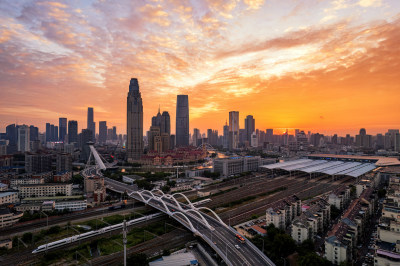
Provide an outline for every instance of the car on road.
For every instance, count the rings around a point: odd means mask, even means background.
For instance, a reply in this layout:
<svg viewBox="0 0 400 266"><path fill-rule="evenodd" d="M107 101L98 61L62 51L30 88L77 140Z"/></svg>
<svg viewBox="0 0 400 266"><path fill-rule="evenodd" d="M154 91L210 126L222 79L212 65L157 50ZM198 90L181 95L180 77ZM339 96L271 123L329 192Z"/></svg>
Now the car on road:
<svg viewBox="0 0 400 266"><path fill-rule="evenodd" d="M236 244L235 247L236 249L240 249L240 246Z"/></svg>

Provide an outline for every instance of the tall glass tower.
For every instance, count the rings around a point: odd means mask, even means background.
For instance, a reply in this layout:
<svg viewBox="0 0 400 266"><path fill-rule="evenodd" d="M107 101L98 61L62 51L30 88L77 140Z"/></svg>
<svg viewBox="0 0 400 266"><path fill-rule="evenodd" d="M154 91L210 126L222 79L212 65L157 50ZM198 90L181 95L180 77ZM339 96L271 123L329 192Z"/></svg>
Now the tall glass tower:
<svg viewBox="0 0 400 266"><path fill-rule="evenodd" d="M177 95L176 116L176 146L179 147L185 146L189 146L189 108L188 95Z"/></svg>

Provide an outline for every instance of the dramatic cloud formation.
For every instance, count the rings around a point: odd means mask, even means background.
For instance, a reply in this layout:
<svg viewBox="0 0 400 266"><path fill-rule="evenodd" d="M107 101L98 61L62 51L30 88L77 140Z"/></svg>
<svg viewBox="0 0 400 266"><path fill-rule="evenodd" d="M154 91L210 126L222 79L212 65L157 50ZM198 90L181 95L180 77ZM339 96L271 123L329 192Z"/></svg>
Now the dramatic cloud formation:
<svg viewBox="0 0 400 266"><path fill-rule="evenodd" d="M379 132L391 127L399 128L400 108L398 101L400 94L400 2L396 0L337 0L333 1L257 0L210 0L190 1L172 0L106 1L102 0L80 1L20 1L5 0L0 3L0 130L15 122L38 125L42 131L46 122L57 123L59 117L78 120L80 130L86 126L86 111L88 106L95 107L95 121L106 120L110 126L116 125L120 134L126 131L126 99L130 77L138 77L143 99L145 130L150 126L151 116L155 115L159 105L171 115L174 130L176 94L189 94L191 127L201 128L202 132L208 128L221 130L231 110L239 110L241 124L246 115L251 114L256 118L256 128L302 128L315 131L334 133L354 132L364 126L370 133Z"/></svg>

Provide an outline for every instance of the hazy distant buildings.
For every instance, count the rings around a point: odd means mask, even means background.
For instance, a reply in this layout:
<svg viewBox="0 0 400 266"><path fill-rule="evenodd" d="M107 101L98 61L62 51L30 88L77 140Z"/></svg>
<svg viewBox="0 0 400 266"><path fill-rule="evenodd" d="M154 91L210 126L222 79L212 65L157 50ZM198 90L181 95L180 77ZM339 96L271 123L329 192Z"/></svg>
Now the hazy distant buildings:
<svg viewBox="0 0 400 266"><path fill-rule="evenodd" d="M200 145L201 143L201 137L200 130L198 128L194 128L193 131L192 140L193 146L197 146L196 147Z"/></svg>
<svg viewBox="0 0 400 266"><path fill-rule="evenodd" d="M86 161L89 159L90 153L90 148L88 143L92 143L93 141L93 135L90 129L83 129L81 133L79 135L79 147L81 151L80 156L80 160L85 161Z"/></svg>
<svg viewBox="0 0 400 266"><path fill-rule="evenodd" d="M229 150L237 149L238 148L239 140L239 112L237 111L233 111L229 112Z"/></svg>
<svg viewBox="0 0 400 266"><path fill-rule="evenodd" d="M366 148L371 148L372 146L372 136L366 134L366 130L363 128L361 128L360 131L359 135L356 135L356 146Z"/></svg>
<svg viewBox="0 0 400 266"><path fill-rule="evenodd" d="M105 121L100 121L99 124L99 138L98 140L100 144L105 144L107 140L107 134L108 136L107 127L107 122Z"/></svg>
<svg viewBox="0 0 400 266"><path fill-rule="evenodd" d="M252 115L248 115L245 120L245 140L249 141L249 143L251 143L252 137L253 132L255 132L255 120Z"/></svg>
<svg viewBox="0 0 400 266"><path fill-rule="evenodd" d="M53 156L51 154L43 153L27 153L25 156L25 171L28 173L39 173L48 172L52 171L52 160Z"/></svg>
<svg viewBox="0 0 400 266"><path fill-rule="evenodd" d="M228 149L229 145L229 126L226 121L226 123L223 127L223 147L224 149Z"/></svg>
<svg viewBox="0 0 400 266"><path fill-rule="evenodd" d="M88 107L87 116L87 129L91 130L91 131L93 135L92 140L93 138L93 143L95 140L96 128L94 120L94 112L93 107Z"/></svg>
<svg viewBox="0 0 400 266"><path fill-rule="evenodd" d="M64 142L65 140L65 139L67 132L67 118L59 118L59 140Z"/></svg>
<svg viewBox="0 0 400 266"><path fill-rule="evenodd" d="M74 120L70 120L69 122L68 120L68 143L78 143L78 122Z"/></svg>
<svg viewBox="0 0 400 266"><path fill-rule="evenodd" d="M139 90L138 80L135 77L130 80L129 90L127 100L127 157L128 161L136 160L140 160L141 156L143 152L143 108L141 94Z"/></svg>
<svg viewBox="0 0 400 266"><path fill-rule="evenodd" d="M189 146L189 108L188 95L177 95L176 114L176 147Z"/></svg>
<svg viewBox="0 0 400 266"><path fill-rule="evenodd" d="M18 127L18 151L22 152L26 152L30 151L30 129L28 126L24 125Z"/></svg>

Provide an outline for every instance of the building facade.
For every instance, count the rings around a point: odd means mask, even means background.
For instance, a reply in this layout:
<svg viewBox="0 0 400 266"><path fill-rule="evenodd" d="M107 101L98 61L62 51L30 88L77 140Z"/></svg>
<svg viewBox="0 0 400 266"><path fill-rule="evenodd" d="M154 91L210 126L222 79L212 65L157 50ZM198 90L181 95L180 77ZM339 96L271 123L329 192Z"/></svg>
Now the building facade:
<svg viewBox="0 0 400 266"><path fill-rule="evenodd" d="M138 80L135 77L130 80L129 90L127 100L127 157L128 161L140 160L143 153L143 107L141 95L139 88Z"/></svg>
<svg viewBox="0 0 400 266"><path fill-rule="evenodd" d="M72 184L54 183L47 183L45 184L40 184L20 185L19 188L19 198L33 197L31 196L38 197L55 196L60 195L71 196L72 194Z"/></svg>
<svg viewBox="0 0 400 266"><path fill-rule="evenodd" d="M189 146L189 106L188 95L177 95L176 114L176 147L182 147Z"/></svg>

